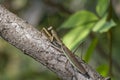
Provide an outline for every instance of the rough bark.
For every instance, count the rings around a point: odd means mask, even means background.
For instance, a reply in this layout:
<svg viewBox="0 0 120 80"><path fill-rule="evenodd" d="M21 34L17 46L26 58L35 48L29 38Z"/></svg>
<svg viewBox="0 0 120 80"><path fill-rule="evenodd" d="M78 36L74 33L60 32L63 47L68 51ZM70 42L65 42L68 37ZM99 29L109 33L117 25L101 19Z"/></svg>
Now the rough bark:
<svg viewBox="0 0 120 80"><path fill-rule="evenodd" d="M4 39L9 43L11 44L22 51L27 55L32 57L33 58L37 61L41 63L45 66L47 67L58 75L61 79L66 80L107 80L107 79L103 77L93 69L90 66L80 59L79 58L79 62L83 65L90 76L90 78L89 79L83 75L72 66L69 62L66 65L67 59L64 54L64 53L59 51L53 47L52 48L52 44L44 34L40 31L39 31L33 27L25 21L18 17L14 14L10 12L2 6L0 6L0 36Z"/></svg>

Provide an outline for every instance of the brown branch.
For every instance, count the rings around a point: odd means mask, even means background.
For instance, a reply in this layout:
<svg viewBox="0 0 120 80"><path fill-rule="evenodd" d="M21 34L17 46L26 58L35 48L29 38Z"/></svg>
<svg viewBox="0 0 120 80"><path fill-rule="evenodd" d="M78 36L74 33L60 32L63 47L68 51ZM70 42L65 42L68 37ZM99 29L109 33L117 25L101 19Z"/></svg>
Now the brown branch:
<svg viewBox="0 0 120 80"><path fill-rule="evenodd" d="M23 20L12 13L8 11L8 10L1 6L0 7L0 36L8 42L17 48L24 52L24 54L25 54L32 57L33 58L37 61L41 63L57 74L58 76L64 80L109 80L105 78L104 78L94 70L87 64L80 59L79 60L79 61L84 67L90 76L90 78L89 79L83 75L78 71L68 62L66 65L67 59L62 52L57 51L56 49L51 46L52 45L46 36L41 32L40 32L30 25L25 21L23 21Z"/></svg>

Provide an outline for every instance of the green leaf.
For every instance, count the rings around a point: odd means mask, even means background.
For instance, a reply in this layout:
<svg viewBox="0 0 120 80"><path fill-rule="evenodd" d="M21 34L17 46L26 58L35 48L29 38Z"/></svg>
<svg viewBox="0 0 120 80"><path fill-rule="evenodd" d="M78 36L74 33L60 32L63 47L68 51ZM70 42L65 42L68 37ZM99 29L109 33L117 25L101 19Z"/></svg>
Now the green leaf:
<svg viewBox="0 0 120 80"><path fill-rule="evenodd" d="M99 39L95 38L90 45L85 55L84 59L87 63L90 59L90 58L94 51L97 44L98 40Z"/></svg>
<svg viewBox="0 0 120 80"><path fill-rule="evenodd" d="M69 45L70 50L71 49L77 44L85 39L91 30L94 24L92 22L91 24L84 26L82 26L74 28L68 33L64 36L63 41L68 47Z"/></svg>
<svg viewBox="0 0 120 80"><path fill-rule="evenodd" d="M61 28L70 28L79 26L85 24L98 20L98 17L94 14L88 11L79 11L74 14L66 21L61 25Z"/></svg>
<svg viewBox="0 0 120 80"><path fill-rule="evenodd" d="M99 32L101 33L106 32L111 29L111 28L116 26L116 23L112 20L108 21L110 22L106 22L100 30Z"/></svg>
<svg viewBox="0 0 120 80"><path fill-rule="evenodd" d="M97 7L96 5L96 10L97 14L101 17L105 14L106 11L107 13L107 9L109 4L109 0L98 0Z"/></svg>
<svg viewBox="0 0 120 80"><path fill-rule="evenodd" d="M100 65L97 69L98 72L100 73L104 76L106 76L109 69L109 66L106 64L102 64L104 65Z"/></svg>
<svg viewBox="0 0 120 80"><path fill-rule="evenodd" d="M116 25L116 24L113 20L107 21L106 22L107 15L104 16L104 17L97 22L93 29L94 32L100 32L101 33L106 32L110 29Z"/></svg>
<svg viewBox="0 0 120 80"><path fill-rule="evenodd" d="M106 22L106 17L108 16L106 16L102 18L98 21L93 29L94 32L98 32L101 28Z"/></svg>

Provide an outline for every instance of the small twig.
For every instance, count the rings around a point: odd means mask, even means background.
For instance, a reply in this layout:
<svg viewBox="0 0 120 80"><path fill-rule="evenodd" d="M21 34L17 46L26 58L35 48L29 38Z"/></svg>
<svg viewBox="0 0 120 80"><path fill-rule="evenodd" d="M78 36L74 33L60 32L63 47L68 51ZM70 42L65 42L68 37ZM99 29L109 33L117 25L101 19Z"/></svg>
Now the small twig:
<svg viewBox="0 0 120 80"><path fill-rule="evenodd" d="M113 40L112 35L112 31L110 30L106 33L108 33L108 37L109 43L108 42L109 53L108 51L109 55L109 76L112 77L112 65L113 67L112 62L112 38ZM107 21L110 21L112 17L113 8L112 7L112 1L110 0L110 3L108 8L109 12L107 18L106 22Z"/></svg>

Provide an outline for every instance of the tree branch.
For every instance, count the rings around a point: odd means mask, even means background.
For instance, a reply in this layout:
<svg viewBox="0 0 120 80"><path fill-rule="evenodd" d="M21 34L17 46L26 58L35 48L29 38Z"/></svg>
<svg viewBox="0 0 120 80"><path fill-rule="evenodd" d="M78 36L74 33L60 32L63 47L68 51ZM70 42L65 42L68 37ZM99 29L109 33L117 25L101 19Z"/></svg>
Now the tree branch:
<svg viewBox="0 0 120 80"><path fill-rule="evenodd" d="M52 45L46 36L41 32L40 32L25 21L18 17L12 13L8 11L8 10L1 6L0 7L0 36L8 42L14 46L22 51L29 56L30 56L36 60L37 61L41 63L57 74L58 76L64 80L107 80L109 79L104 78L94 70L87 64L83 61L80 59L79 58L79 62L83 65L90 76L90 78L89 79L87 78L75 69L69 62L66 65L67 59L63 53L64 52L61 52L52 47Z"/></svg>

